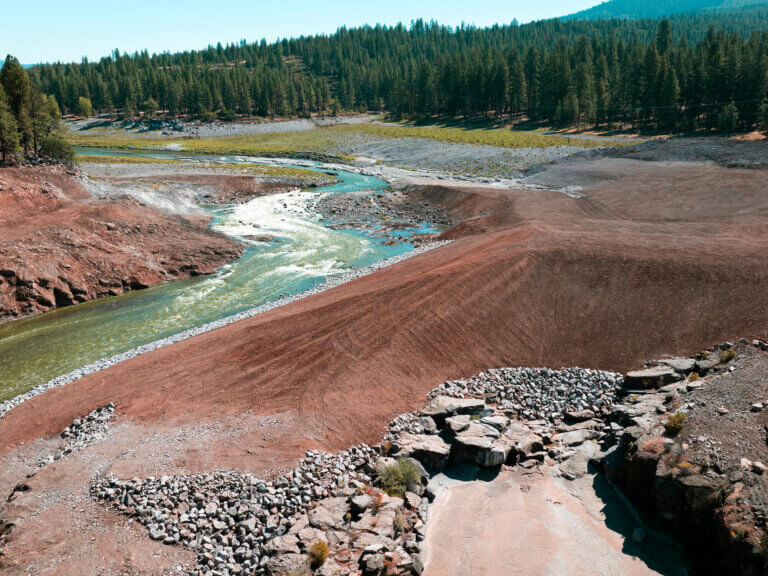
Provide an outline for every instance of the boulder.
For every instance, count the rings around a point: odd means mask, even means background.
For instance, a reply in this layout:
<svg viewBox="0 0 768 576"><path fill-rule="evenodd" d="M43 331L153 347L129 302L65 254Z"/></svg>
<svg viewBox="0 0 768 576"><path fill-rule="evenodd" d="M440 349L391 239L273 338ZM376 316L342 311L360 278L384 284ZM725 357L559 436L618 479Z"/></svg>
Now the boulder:
<svg viewBox="0 0 768 576"><path fill-rule="evenodd" d="M583 422L588 421L596 417L595 413L591 410L583 410L579 411L569 411L565 413L565 420L569 422Z"/></svg>
<svg viewBox="0 0 768 576"><path fill-rule="evenodd" d="M266 564L266 568L267 574L274 576L283 576L287 574L300 576L311 574L307 556L300 554L290 553L279 556L270 558Z"/></svg>
<svg viewBox="0 0 768 576"><path fill-rule="evenodd" d="M649 368L628 372L625 378L625 387L630 388L658 388L666 384L680 380L683 377L670 366L657 366Z"/></svg>
<svg viewBox="0 0 768 576"><path fill-rule="evenodd" d="M492 415L481 418L479 422L484 425L493 427L497 430L501 431L507 426L509 422L509 418L496 414Z"/></svg>
<svg viewBox="0 0 768 576"><path fill-rule="evenodd" d="M554 439L566 446L576 446L581 444L588 440L590 440L598 437L598 431L587 429L580 429L578 430L574 430L555 435Z"/></svg>
<svg viewBox="0 0 768 576"><path fill-rule="evenodd" d="M379 554L370 554L362 556L360 562L360 566L363 576L378 576L383 572L385 565L385 558L383 554L377 553Z"/></svg>
<svg viewBox="0 0 768 576"><path fill-rule="evenodd" d="M451 451L451 446L447 443L438 435L417 435L406 433L400 436L398 440L399 449L398 456L412 457L419 461L429 470L436 472L441 471L447 462Z"/></svg>
<svg viewBox="0 0 768 576"><path fill-rule="evenodd" d="M265 544L264 549L269 555L279 555L291 553L298 554L300 553L299 544L299 540L296 535L287 534L282 536L276 537Z"/></svg>
<svg viewBox="0 0 768 576"><path fill-rule="evenodd" d="M353 514L354 513L358 515L362 513L369 508L372 502L371 497L366 494L363 494L354 496L351 500Z"/></svg>
<svg viewBox="0 0 768 576"><path fill-rule="evenodd" d="M320 501L317 506L312 509L308 512L309 522L312 527L325 530L332 529L339 529L345 524L345 517L348 512L347 498L342 497L337 497L333 498L328 498Z"/></svg>
<svg viewBox="0 0 768 576"><path fill-rule="evenodd" d="M677 372L683 374L687 374L693 371L696 363L695 359L691 358L675 357L676 358L663 359L659 361L659 364L670 367Z"/></svg>
<svg viewBox="0 0 768 576"><path fill-rule="evenodd" d="M519 422L511 422L508 428L504 432L499 440L500 443L510 447L509 455L514 459L524 459L534 453L543 450L543 442L541 437L531 431L529 427Z"/></svg>
<svg viewBox="0 0 768 576"><path fill-rule="evenodd" d="M695 371L703 376L708 373L711 369L720 364L719 355L713 354L711 358L705 359L700 359L695 362Z"/></svg>
<svg viewBox="0 0 768 576"><path fill-rule="evenodd" d="M448 429L451 433L456 434L464 430L469 426L471 419L470 415L458 415L446 418L445 422Z"/></svg>
<svg viewBox="0 0 768 576"><path fill-rule="evenodd" d="M457 414L477 414L485 409L485 403L483 399L463 398L455 398L447 396L437 396L428 402L421 414L425 416L430 416L434 418L439 422L449 416Z"/></svg>

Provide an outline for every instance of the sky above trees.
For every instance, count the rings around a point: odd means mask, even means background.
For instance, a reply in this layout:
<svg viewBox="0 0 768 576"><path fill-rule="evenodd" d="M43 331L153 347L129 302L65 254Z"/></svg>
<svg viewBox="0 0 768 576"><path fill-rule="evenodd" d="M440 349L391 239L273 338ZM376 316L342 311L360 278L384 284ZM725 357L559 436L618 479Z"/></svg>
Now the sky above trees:
<svg viewBox="0 0 768 576"><path fill-rule="evenodd" d="M600 0L417 0L388 0L384 2L370 2L366 0L292 0L288 3L269 0L231 0L224 2L193 0L135 0L131 2L106 2L102 0L80 0L65 5L53 0L40 0L36 2L12 2L2 8L3 31L0 37L0 59L10 52L25 64L60 61L79 61L84 55L93 60L107 55L115 49L131 53L146 48L150 53L204 48L209 44L237 42L242 39L253 41L335 32L338 27L380 23L387 24L406 23L419 18L456 26L464 22L480 26L508 23L515 19L522 22L565 15L598 4Z"/></svg>

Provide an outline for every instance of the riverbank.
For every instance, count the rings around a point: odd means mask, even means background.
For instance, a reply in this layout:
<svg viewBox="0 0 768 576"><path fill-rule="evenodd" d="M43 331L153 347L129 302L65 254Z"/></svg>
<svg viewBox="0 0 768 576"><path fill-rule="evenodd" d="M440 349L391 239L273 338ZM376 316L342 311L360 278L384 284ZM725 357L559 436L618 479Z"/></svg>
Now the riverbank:
<svg viewBox="0 0 768 576"><path fill-rule="evenodd" d="M545 134L539 132L489 128L463 129L446 126L421 127L405 124L380 122L377 117L359 116L343 122L291 121L258 124L254 132L246 125L216 125L216 130L203 132L193 137L166 132L126 130L109 125L83 130L79 123L68 134L68 138L74 145L120 149L171 150L210 154L302 158L350 164L377 164L389 169L413 172L433 177L462 178L477 182L518 180L527 169L588 149L630 145L636 141L630 139L618 141L610 138L587 139Z"/></svg>
<svg viewBox="0 0 768 576"><path fill-rule="evenodd" d="M244 245L208 229L209 217L201 211L164 213L127 195L98 199L89 192L88 180L64 166L0 168L0 323L38 314L52 309L135 290L171 280L213 273L226 263L239 257L243 253Z"/></svg>
<svg viewBox="0 0 768 576"><path fill-rule="evenodd" d="M425 244L403 254L378 262L364 268L356 269L332 276L319 285L309 290L279 299L225 318L190 329L111 357L105 358L58 377L21 395L0 403L0 419L13 408L32 398L49 390L65 385L133 358L193 337L263 313L336 287L372 273L383 268L403 261L448 243L447 241Z"/></svg>

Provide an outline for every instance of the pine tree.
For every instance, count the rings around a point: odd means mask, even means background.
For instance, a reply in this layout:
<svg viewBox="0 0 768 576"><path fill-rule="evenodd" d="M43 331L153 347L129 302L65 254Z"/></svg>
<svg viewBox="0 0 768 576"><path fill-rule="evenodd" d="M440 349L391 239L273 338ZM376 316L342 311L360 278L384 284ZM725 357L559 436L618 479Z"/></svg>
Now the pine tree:
<svg viewBox="0 0 768 576"><path fill-rule="evenodd" d="M0 153L3 163L6 163L20 151L20 143L18 127L15 116L12 111L2 85L0 85Z"/></svg>

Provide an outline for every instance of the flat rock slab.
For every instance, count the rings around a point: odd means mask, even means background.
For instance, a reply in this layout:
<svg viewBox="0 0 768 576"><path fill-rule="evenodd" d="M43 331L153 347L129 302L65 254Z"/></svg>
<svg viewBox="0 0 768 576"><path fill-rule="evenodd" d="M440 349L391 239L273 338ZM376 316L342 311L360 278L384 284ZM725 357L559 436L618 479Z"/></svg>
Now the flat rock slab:
<svg viewBox="0 0 768 576"><path fill-rule="evenodd" d="M524 475L509 471L501 473L493 482L475 481L447 487L431 511L426 534L427 555L424 576L465 576L469 574L489 576L541 576L562 575L585 576L647 576L660 574L637 557L622 552L627 545L622 535L609 529L599 515L602 502L595 502L596 510L587 510L582 500L564 488L562 483L545 475ZM674 570L661 572L676 576L681 573ZM593 493L590 499L597 500Z"/></svg>
<svg viewBox="0 0 768 576"><path fill-rule="evenodd" d="M628 372L625 379L625 387L632 388L632 387L643 388L657 388L669 383L680 380L683 377L670 366L656 366L640 370Z"/></svg>
<svg viewBox="0 0 768 576"><path fill-rule="evenodd" d="M696 362L695 359L691 358L676 357L676 358L663 359L659 361L660 364L666 366L673 368L677 372L683 374L687 374L693 371Z"/></svg>
<svg viewBox="0 0 768 576"><path fill-rule="evenodd" d="M445 417L456 414L476 414L485 409L485 402L481 399L474 399L470 398L466 399L449 397L450 396L437 396L430 401L421 412L423 415L435 417Z"/></svg>
<svg viewBox="0 0 768 576"><path fill-rule="evenodd" d="M399 450L398 457L411 457L421 462L424 466L433 471L440 471L447 462L451 451L451 446L447 443L438 435L417 435L406 433L401 435L398 441Z"/></svg>

